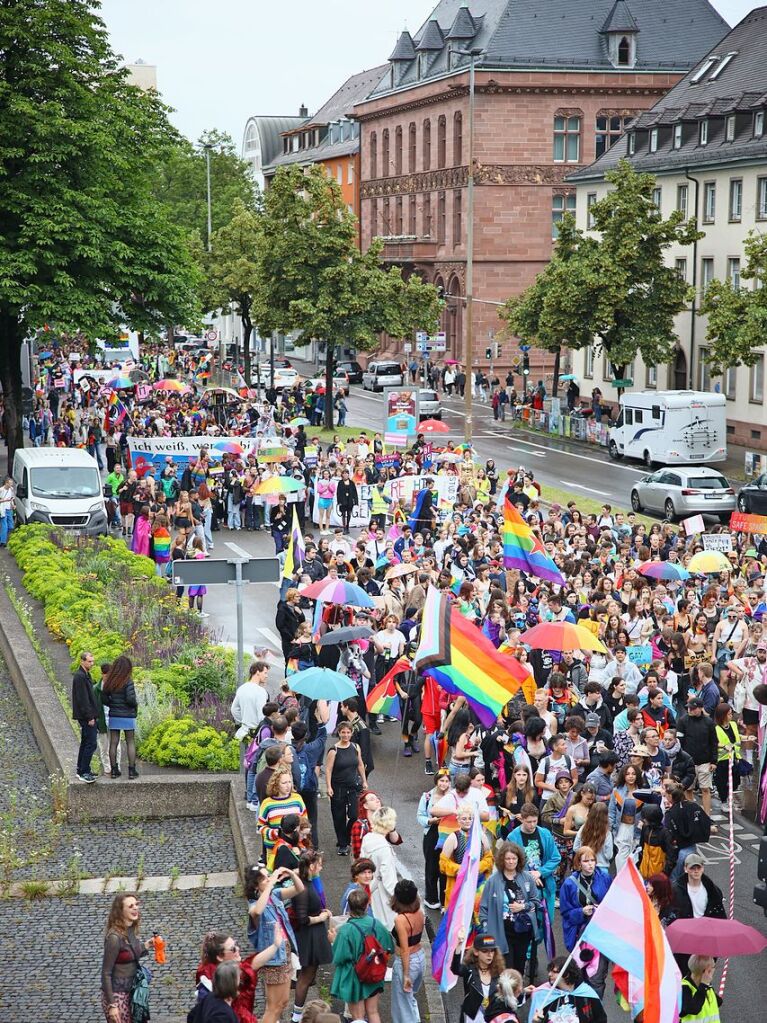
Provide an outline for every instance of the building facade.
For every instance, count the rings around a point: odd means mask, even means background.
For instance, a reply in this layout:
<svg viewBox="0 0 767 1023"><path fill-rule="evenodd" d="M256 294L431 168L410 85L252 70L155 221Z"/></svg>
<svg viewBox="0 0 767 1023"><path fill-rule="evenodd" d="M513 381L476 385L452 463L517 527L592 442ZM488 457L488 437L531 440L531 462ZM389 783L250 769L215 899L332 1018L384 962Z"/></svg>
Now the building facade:
<svg viewBox="0 0 767 1023"><path fill-rule="evenodd" d="M354 110L361 127L361 228L363 249L375 236L385 239L384 259L445 289L444 327L450 356L464 362L469 160L469 51L475 54L474 172L474 364L482 365L486 348L501 328L497 307L529 285L550 258L552 242L564 212L575 209L575 187L566 180L571 171L586 166L619 139L626 125L659 100L728 29L706 0L670 5L659 0L643 0L637 17L623 0L470 0L441 0L417 35L402 34L379 83ZM545 354L531 352L531 375L545 376ZM504 341L499 364L512 365L514 346Z"/></svg>
<svg viewBox="0 0 767 1023"><path fill-rule="evenodd" d="M243 136L242 158L249 164L253 178L259 189L263 192L265 185L264 168L270 165L274 159L281 154L283 146L282 133L291 130L304 122L308 116L308 109L302 105L297 116L267 116L257 115L248 119Z"/></svg>
<svg viewBox="0 0 767 1023"><path fill-rule="evenodd" d="M718 390L727 396L729 440L753 448L767 442L767 409L765 402L765 350L752 367L731 366L722 377L713 378L707 364L707 319L697 314L701 298L712 279L729 280L736 286L756 287L756 281L741 282L741 271L746 262L744 243L750 232L767 230L767 62L767 7L753 11L706 55L681 82L649 111L641 115L617 144L590 167L572 174L571 182L577 186L576 217L579 228L589 230L589 206L607 192L604 173L625 157L640 171L651 172L656 176L655 200L665 218L677 209L694 219L705 236L692 246L671 248L667 259L695 290L695 300L674 322L677 341L674 357L667 366L646 366L639 357L626 373L635 388ZM572 355L573 369L579 380L582 395L599 386L606 398L616 395L606 358L591 348Z"/></svg>

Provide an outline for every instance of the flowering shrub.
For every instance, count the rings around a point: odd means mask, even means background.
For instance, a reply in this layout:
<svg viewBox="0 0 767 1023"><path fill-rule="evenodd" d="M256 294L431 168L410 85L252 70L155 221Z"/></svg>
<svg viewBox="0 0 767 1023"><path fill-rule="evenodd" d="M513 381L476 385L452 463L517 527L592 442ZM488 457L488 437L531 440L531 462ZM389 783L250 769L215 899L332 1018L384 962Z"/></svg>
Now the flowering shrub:
<svg viewBox="0 0 767 1023"><path fill-rule="evenodd" d="M139 705L138 728L144 757L155 762L222 770L232 769L198 763L203 753L192 754L193 765L185 765L182 757L163 748L163 761L155 759L157 730L186 712L189 703L213 700L218 708L210 718L211 733L228 741L232 728L224 725L224 707L227 711L236 685L235 652L212 644L199 616L178 601L165 580L157 577L152 560L133 554L117 539L76 537L40 523L14 529L7 544L23 573L26 589L43 604L46 624L56 638L67 642L75 671L82 651L92 651L98 665L125 653L133 660ZM214 741L205 729L209 720L191 720L201 749ZM210 762L227 761L223 746Z"/></svg>
<svg viewBox="0 0 767 1023"><path fill-rule="evenodd" d="M162 766L178 766L196 770L205 770L237 772L239 768L239 743L225 734L217 731L209 725L201 724L189 716L176 719L169 719L156 726L138 747L139 756Z"/></svg>

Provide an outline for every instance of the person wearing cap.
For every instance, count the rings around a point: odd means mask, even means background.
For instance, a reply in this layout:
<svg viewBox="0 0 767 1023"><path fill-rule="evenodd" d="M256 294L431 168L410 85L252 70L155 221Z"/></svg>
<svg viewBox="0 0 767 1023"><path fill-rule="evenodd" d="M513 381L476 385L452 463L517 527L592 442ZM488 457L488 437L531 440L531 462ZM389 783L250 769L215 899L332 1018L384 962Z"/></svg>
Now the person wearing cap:
<svg viewBox="0 0 767 1023"><path fill-rule="evenodd" d="M504 957L494 936L489 933L476 935L472 948L467 948L462 959L457 952L454 956L451 965L452 972L463 979L464 997L461 1007L460 1023L484 1023L484 1010L489 1006L495 995L499 978L505 967ZM465 939L465 932L458 930L459 943Z"/></svg>
<svg viewBox="0 0 767 1023"><path fill-rule="evenodd" d="M704 873L705 861L699 853L693 853L687 856L684 866L684 877L679 878L674 884L674 896L679 918L686 919L706 917L724 919L726 915L722 890Z"/></svg>
<svg viewBox="0 0 767 1023"><path fill-rule="evenodd" d="M718 747L715 725L711 718L704 713L703 702L699 697L695 696L688 699L686 714L680 715L677 724L677 734L682 748L692 759L695 766L695 781L701 792L701 802L704 810L710 817L711 811L711 792L713 784L713 773L716 764Z"/></svg>

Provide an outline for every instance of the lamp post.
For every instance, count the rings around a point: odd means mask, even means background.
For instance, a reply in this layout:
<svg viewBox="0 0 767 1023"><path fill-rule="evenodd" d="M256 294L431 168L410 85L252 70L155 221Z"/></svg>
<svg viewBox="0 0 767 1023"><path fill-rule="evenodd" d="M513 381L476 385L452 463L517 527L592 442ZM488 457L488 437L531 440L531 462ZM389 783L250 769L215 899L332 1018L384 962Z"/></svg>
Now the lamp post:
<svg viewBox="0 0 767 1023"><path fill-rule="evenodd" d="M469 56L469 92L467 209L466 266L466 329L465 368L466 382L464 394L465 402L465 441L470 442L472 438L473 424L473 393L471 381L474 341L473 314L474 209L474 191L475 177L474 154L475 88L475 72L476 58L482 54L482 49L456 51L463 56Z"/></svg>
<svg viewBox="0 0 767 1023"><path fill-rule="evenodd" d="M206 159L207 198L207 247L209 253L212 247L211 236L212 238L212 215L211 192L211 144L205 144L204 147Z"/></svg>

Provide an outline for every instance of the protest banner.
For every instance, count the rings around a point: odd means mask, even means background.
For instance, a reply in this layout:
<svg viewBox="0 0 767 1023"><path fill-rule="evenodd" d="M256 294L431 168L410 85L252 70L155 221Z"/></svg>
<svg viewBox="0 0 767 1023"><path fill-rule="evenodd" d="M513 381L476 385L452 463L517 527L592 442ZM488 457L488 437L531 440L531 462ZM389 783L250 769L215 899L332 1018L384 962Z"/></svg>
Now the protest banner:
<svg viewBox="0 0 767 1023"><path fill-rule="evenodd" d="M628 660L632 663L638 666L642 666L650 664L652 660L652 645L632 645L626 648Z"/></svg>
<svg viewBox="0 0 767 1023"><path fill-rule="evenodd" d="M763 534L767 534L767 516L743 513L737 511L732 513L729 524L731 529L740 532L746 532Z"/></svg>
<svg viewBox="0 0 767 1023"><path fill-rule="evenodd" d="M132 465L141 475L151 463L157 470L164 466L167 456L172 456L174 462L183 467L191 460L196 459L203 447L209 450L212 461L221 460L222 454L220 446L226 443L239 444L246 456L254 445L254 438L238 436L226 437L204 435L179 437L138 437L129 435L127 439Z"/></svg>
<svg viewBox="0 0 767 1023"><path fill-rule="evenodd" d="M732 534L710 534L704 533L701 538L704 550L712 550L719 551L726 554L733 550Z"/></svg>
<svg viewBox="0 0 767 1023"><path fill-rule="evenodd" d="M702 514L698 514L681 520L681 524L684 528L687 536L705 532L705 526Z"/></svg>

